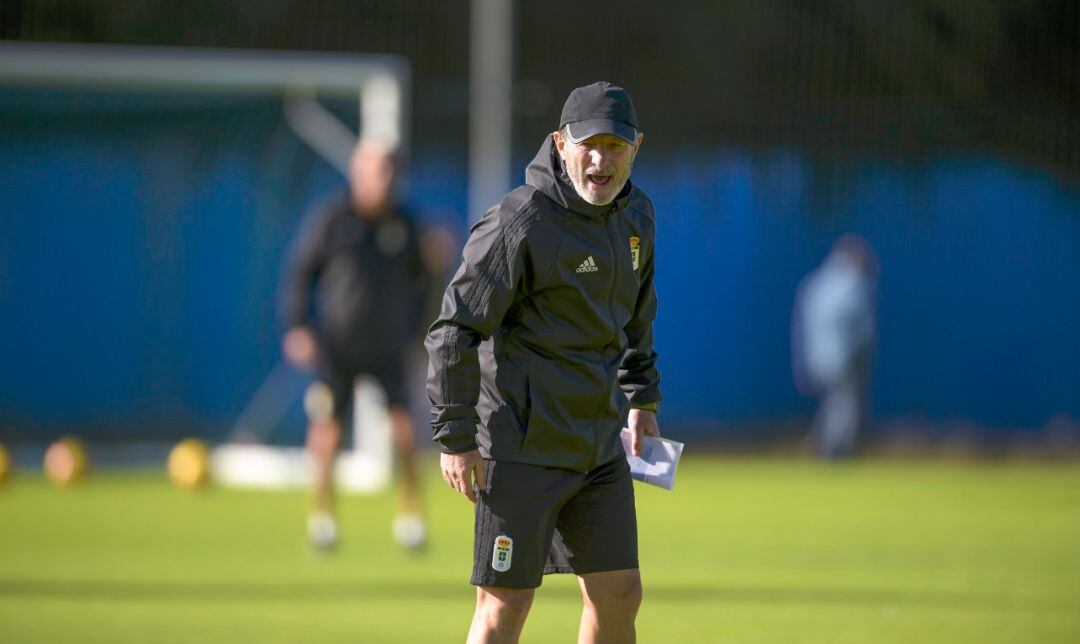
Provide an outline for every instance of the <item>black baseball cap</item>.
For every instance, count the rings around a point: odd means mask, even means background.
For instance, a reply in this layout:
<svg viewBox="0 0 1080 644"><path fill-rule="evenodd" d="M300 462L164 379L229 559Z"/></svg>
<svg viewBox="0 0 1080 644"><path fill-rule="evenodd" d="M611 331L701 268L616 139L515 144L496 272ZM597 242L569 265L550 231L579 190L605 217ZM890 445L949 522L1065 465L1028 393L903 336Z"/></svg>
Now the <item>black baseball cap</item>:
<svg viewBox="0 0 1080 644"><path fill-rule="evenodd" d="M638 123L634 106L628 92L622 88L605 81L602 81L574 89L567 98L561 114L559 128L566 127L570 140L575 143L599 134L609 134L617 136L633 144L637 143Z"/></svg>

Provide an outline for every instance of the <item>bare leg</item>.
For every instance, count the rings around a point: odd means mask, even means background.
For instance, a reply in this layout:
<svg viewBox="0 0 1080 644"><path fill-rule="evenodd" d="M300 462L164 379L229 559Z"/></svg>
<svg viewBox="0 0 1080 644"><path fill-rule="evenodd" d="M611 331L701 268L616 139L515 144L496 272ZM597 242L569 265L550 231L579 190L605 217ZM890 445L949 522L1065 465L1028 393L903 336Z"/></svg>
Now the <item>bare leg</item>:
<svg viewBox="0 0 1080 644"><path fill-rule="evenodd" d="M409 550L417 552L423 549L427 542L426 528L423 520L413 424L407 410L399 406L391 406L388 411L390 420L393 449L397 465L396 469L399 482L397 493L398 509L392 526L394 537L399 545Z"/></svg>
<svg viewBox="0 0 1080 644"><path fill-rule="evenodd" d="M578 577L584 602L579 632L579 644L597 644L608 643L623 644L636 642L635 622L642 597L642 588L639 569L622 570L587 574Z"/></svg>
<svg viewBox="0 0 1080 644"><path fill-rule="evenodd" d="M307 448L314 465L313 496L313 510L334 513L333 466L333 461L340 441L341 429L340 424L334 417L324 417L313 420L309 423L307 442Z"/></svg>
<svg viewBox="0 0 1080 644"><path fill-rule="evenodd" d="M338 529L335 514L335 503L333 483L333 471L334 459L340 438L341 431L339 422L330 415L311 420L308 431L307 448L313 464L312 511L308 518L308 535L312 545L321 550L329 550L338 543Z"/></svg>
<svg viewBox="0 0 1080 644"><path fill-rule="evenodd" d="M490 587L478 587L476 608L467 640L468 644L514 644L518 642L535 593L535 589L510 589Z"/></svg>
<svg viewBox="0 0 1080 644"><path fill-rule="evenodd" d="M398 495L398 508L399 514L421 515L421 501L418 474L414 428L410 415L404 407L394 406L389 409L394 452L401 478L401 484Z"/></svg>

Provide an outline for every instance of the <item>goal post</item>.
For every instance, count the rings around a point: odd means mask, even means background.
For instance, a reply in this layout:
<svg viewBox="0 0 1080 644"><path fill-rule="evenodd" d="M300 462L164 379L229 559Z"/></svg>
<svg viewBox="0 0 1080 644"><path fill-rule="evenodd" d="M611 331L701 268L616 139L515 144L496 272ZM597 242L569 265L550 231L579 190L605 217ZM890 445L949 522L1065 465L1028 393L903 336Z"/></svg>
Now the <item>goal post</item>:
<svg viewBox="0 0 1080 644"><path fill-rule="evenodd" d="M11 90L61 90L76 98L82 92L98 95L152 95L155 100L173 101L182 109L199 110L199 100L183 101L183 96L266 97L280 101L282 118L295 135L331 166L344 174L356 136L378 139L392 149L407 155L410 140L411 70L407 60L397 55L327 53L115 45L89 45L0 42L0 88ZM382 393L372 381L360 380L355 408L362 410L353 423L356 449L342 453L338 478L346 489L369 492L385 486L390 479L390 440ZM235 443L219 445L214 454L215 476L221 483L262 487L282 487L307 482L307 463L301 449ZM280 423L287 410L278 397L255 391L246 406L238 404L232 434L267 438L273 423ZM276 366L263 383L299 398L300 390ZM357 123L344 123L323 101L354 102Z"/></svg>
<svg viewBox="0 0 1080 644"><path fill-rule="evenodd" d="M411 75L409 63L403 57L387 54L352 54L116 45L88 45L0 42L0 84L9 86L111 90L150 90L182 92L275 93L283 95L314 92L342 97L356 96L364 108L365 132L385 138L390 145L407 147Z"/></svg>

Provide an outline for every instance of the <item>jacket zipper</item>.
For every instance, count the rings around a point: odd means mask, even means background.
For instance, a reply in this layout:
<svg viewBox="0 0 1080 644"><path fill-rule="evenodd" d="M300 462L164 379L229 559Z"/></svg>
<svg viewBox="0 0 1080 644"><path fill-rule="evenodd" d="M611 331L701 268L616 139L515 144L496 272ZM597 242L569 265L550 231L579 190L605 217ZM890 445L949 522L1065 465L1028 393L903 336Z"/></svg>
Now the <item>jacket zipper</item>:
<svg viewBox="0 0 1080 644"><path fill-rule="evenodd" d="M619 278L619 265L616 248L615 233L614 231L617 227L615 217L619 210L617 203L614 208L608 213L605 223L605 229L607 240L609 243L609 253L612 269L607 296L607 300L610 326L613 330L613 335L610 342L617 342L620 330L616 328L615 321L613 295Z"/></svg>
<svg viewBox="0 0 1080 644"><path fill-rule="evenodd" d="M618 203L604 217L604 234L609 246L609 260L611 268L611 273L605 297L607 304L609 325L613 331L612 341L617 342L620 330L616 328L613 297L619 276L617 256L613 230L617 228L615 218L619 210ZM593 452L590 465L586 470L586 475L595 469L599 444L596 434L596 425L595 420L592 428L593 434Z"/></svg>

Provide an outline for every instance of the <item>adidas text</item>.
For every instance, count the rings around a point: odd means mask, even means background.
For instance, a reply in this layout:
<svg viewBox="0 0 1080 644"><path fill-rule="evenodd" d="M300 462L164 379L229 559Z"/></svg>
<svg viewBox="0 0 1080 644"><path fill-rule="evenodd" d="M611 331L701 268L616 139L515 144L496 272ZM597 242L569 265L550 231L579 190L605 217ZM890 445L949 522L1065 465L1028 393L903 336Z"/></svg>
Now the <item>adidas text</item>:
<svg viewBox="0 0 1080 644"><path fill-rule="evenodd" d="M576 269L577 274L578 273L597 272L599 269L591 255Z"/></svg>

